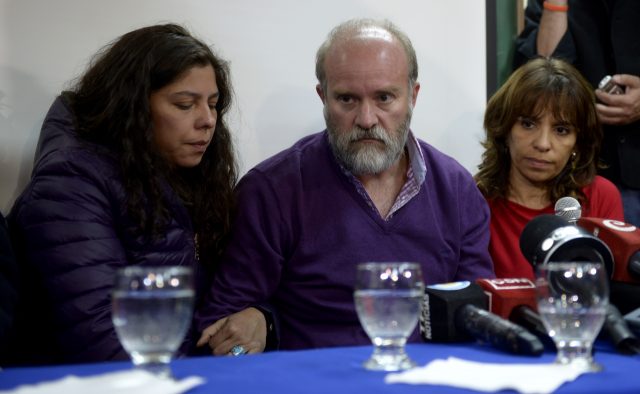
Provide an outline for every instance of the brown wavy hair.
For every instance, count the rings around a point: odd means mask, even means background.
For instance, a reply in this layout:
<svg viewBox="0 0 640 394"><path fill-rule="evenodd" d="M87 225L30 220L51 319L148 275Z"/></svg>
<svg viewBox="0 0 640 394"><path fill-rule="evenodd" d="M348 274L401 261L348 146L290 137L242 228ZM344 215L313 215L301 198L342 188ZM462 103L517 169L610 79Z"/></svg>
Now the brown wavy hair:
<svg viewBox="0 0 640 394"><path fill-rule="evenodd" d="M484 126L486 137L482 144L485 149L475 179L479 188L487 199L506 198L510 186L509 177L511 162L507 141L512 128L520 117L536 118L549 109L555 118L565 121L572 125L577 131L576 144L574 148L576 156L570 160L560 174L547 183L550 202L564 196L571 196L583 202L587 199L581 189L592 182L597 172L599 152L603 135L595 106L595 97L592 87L573 66L559 59L547 58L537 58L531 60L513 72L501 88L492 96L487 105L484 118Z"/></svg>
<svg viewBox="0 0 640 394"><path fill-rule="evenodd" d="M184 202L189 211L202 253L209 257L203 261L215 259L220 255L230 227L230 214L234 204L233 189L237 179L237 167L231 135L226 122L226 116L232 100L232 87L227 63L215 55L207 45L193 36L183 27L173 24L163 24L144 27L125 34L103 48L95 55L88 68L70 91L63 93L63 97L72 108L80 137L107 147L118 156L123 183L127 197L126 208L141 234L156 237L160 236L170 217L165 193L167 182ZM213 66L219 95L216 107L218 115L212 141L198 166L186 169L172 169L155 150L152 143L153 127L149 100L152 93L177 80L193 66Z"/></svg>

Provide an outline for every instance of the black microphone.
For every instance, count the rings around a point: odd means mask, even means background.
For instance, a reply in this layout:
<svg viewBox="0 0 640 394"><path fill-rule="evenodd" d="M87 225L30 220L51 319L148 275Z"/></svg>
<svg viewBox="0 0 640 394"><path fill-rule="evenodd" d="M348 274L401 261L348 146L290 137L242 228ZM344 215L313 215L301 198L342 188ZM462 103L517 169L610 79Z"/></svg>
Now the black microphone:
<svg viewBox="0 0 640 394"><path fill-rule="evenodd" d="M522 327L506 320L486 310L487 304L487 297L480 286L474 283L465 281L429 286L425 290L424 303L420 320L420 330L423 338L430 342L452 342L476 339L512 353L530 355L541 355L545 348L538 338Z"/></svg>
<svg viewBox="0 0 640 394"><path fill-rule="evenodd" d="M566 220L554 215L541 215L528 222L520 236L520 244L521 250L526 259L534 266L547 264L559 261L587 261L603 263L608 273L614 272L613 261L613 256L608 246L601 240L582 228L568 224ZM634 354L639 350L637 339L628 327L613 304L610 305L604 327L618 350L623 353Z"/></svg>
<svg viewBox="0 0 640 394"><path fill-rule="evenodd" d="M608 273L612 272L613 256L608 246L601 240L582 228L570 224L564 219L554 215L544 214L533 218L524 228L520 237L520 248L524 256L534 267L556 261L582 261L599 262L603 264Z"/></svg>
<svg viewBox="0 0 640 394"><path fill-rule="evenodd" d="M581 217L581 207L579 202L571 197L562 197L555 203L555 214L566 219L571 223L576 224L604 242L612 252L612 264L606 267L611 280L610 285L610 301L622 311L626 313L640 306L640 288L636 285L640 284L640 231L633 225L615 220L604 218Z"/></svg>
<svg viewBox="0 0 640 394"><path fill-rule="evenodd" d="M581 217L581 205L574 197L562 197L555 203L555 215L567 220L569 223L577 225L602 241L612 253L612 264L607 267L612 281L616 281L635 284L640 284L640 231L636 226L619 221L603 218Z"/></svg>
<svg viewBox="0 0 640 394"><path fill-rule="evenodd" d="M579 226L604 242L612 252L612 264L607 266L607 270L610 277L610 301L625 313L640 306L640 288L636 285L640 284L640 231L633 225L618 221L604 218L581 218L581 207L579 202L571 197L562 197L555 203L555 214L566 219L571 223Z"/></svg>
<svg viewBox="0 0 640 394"><path fill-rule="evenodd" d="M613 266L610 272L611 284L611 302L617 306L624 314L640 307L640 230L634 225L610 219L583 217L578 220L578 225L593 234L609 246L613 254Z"/></svg>
<svg viewBox="0 0 640 394"><path fill-rule="evenodd" d="M640 308L638 308L626 314L625 314L623 318L629 327L634 331L639 334L640 334Z"/></svg>
<svg viewBox="0 0 640 394"><path fill-rule="evenodd" d="M623 318L619 310L613 304L609 304L607 310L604 328L609 335L616 348L620 353L629 354L640 354L640 341L634 334L627 323Z"/></svg>

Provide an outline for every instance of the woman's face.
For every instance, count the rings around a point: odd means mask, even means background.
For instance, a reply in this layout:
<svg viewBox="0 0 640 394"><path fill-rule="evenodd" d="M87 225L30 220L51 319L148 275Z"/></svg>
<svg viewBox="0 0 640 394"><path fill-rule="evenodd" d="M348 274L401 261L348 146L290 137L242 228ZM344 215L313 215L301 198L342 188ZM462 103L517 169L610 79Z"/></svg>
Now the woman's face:
<svg viewBox="0 0 640 394"><path fill-rule="evenodd" d="M525 183L541 186L559 175L570 159L576 145L577 133L574 126L565 122L555 119L550 111L546 111L538 118L520 117L512 127L507 143L511 159L510 180L512 185Z"/></svg>
<svg viewBox="0 0 640 394"><path fill-rule="evenodd" d="M172 165L180 167L193 167L199 164L213 137L217 116L216 106L219 94L214 71L211 65L193 67L185 72L175 81L152 93L150 97L150 107L153 126L153 142L160 155Z"/></svg>

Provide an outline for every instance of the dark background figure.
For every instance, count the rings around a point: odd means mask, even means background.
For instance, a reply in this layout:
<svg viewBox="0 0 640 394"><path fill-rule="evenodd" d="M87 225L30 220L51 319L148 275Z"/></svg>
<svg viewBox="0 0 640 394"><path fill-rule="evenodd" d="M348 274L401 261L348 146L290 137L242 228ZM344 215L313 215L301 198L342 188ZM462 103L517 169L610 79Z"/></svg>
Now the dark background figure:
<svg viewBox="0 0 640 394"><path fill-rule="evenodd" d="M16 306L18 300L17 283L17 264L13 252L5 219L4 216L0 215L0 365L2 365L8 356L8 347L15 331L14 326L15 319L14 318Z"/></svg>
<svg viewBox="0 0 640 394"><path fill-rule="evenodd" d="M180 26L168 24L144 27L125 34L101 50L72 89L56 99L43 123L31 180L9 214L9 226L22 272L22 281L19 330L21 336L13 352L17 363L76 363L128 358L117 337L111 318L111 293L116 270L129 265L167 266L176 265L192 267L196 280L196 306L209 285L215 263L223 248L229 227L236 173L236 166L230 133L225 122L232 92L228 67L225 62L214 55L209 47Z"/></svg>
<svg viewBox="0 0 640 394"><path fill-rule="evenodd" d="M598 115L604 126L604 139L600 158L607 167L600 170L601 174L616 184L621 191L626 221L640 226L640 30L640 0L556 0L544 2L540 0L529 0L525 13L525 27L516 42L516 51L514 61L516 68L535 56L551 56L563 59L574 65L595 88L606 75L612 75L614 81L624 87L624 94L615 95L596 90Z"/></svg>

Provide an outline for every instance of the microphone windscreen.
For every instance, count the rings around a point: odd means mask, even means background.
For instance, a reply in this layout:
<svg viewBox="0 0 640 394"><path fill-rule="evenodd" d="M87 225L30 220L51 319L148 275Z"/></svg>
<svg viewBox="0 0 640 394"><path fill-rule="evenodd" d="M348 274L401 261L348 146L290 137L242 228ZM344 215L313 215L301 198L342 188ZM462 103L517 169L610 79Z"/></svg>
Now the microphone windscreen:
<svg viewBox="0 0 640 394"><path fill-rule="evenodd" d="M575 223L581 216L581 206L578 200L572 197L567 196L559 199L556 203L554 209L555 215L561 217L565 219L571 223Z"/></svg>
<svg viewBox="0 0 640 394"><path fill-rule="evenodd" d="M447 342L468 340L474 338L497 347L514 353L539 355L542 351L542 345L539 340L526 330L486 310L487 304L487 297L480 285L467 281L457 282L426 286L424 304L420 320L420 328L422 337L429 342Z"/></svg>
<svg viewBox="0 0 640 394"><path fill-rule="evenodd" d="M475 282L480 285L488 296L489 311L506 319L511 319L511 315L515 308L522 306L530 307L533 310L537 310L536 293L536 286L532 281L526 278L499 278L495 279L479 279Z"/></svg>
<svg viewBox="0 0 640 394"><path fill-rule="evenodd" d="M489 311L501 317L509 320L535 333L543 339L548 341L548 335L540 316L537 312L536 285L530 280L526 278L499 278L497 279L478 279L476 282L483 288L489 299Z"/></svg>
<svg viewBox="0 0 640 394"><path fill-rule="evenodd" d="M420 319L420 330L423 337L426 341L441 342L453 342L470 340L471 338L468 333L458 327L455 322L455 317L461 307L468 304L487 309L487 297L482 289L478 284L467 281L428 285L425 289L424 302Z"/></svg>
<svg viewBox="0 0 640 394"><path fill-rule="evenodd" d="M528 223L525 226L520 237L520 249L525 258L532 264L534 264L537 248L540 243L544 239L554 230L563 227L570 225L566 220L558 216L548 214L544 214L534 218Z"/></svg>

